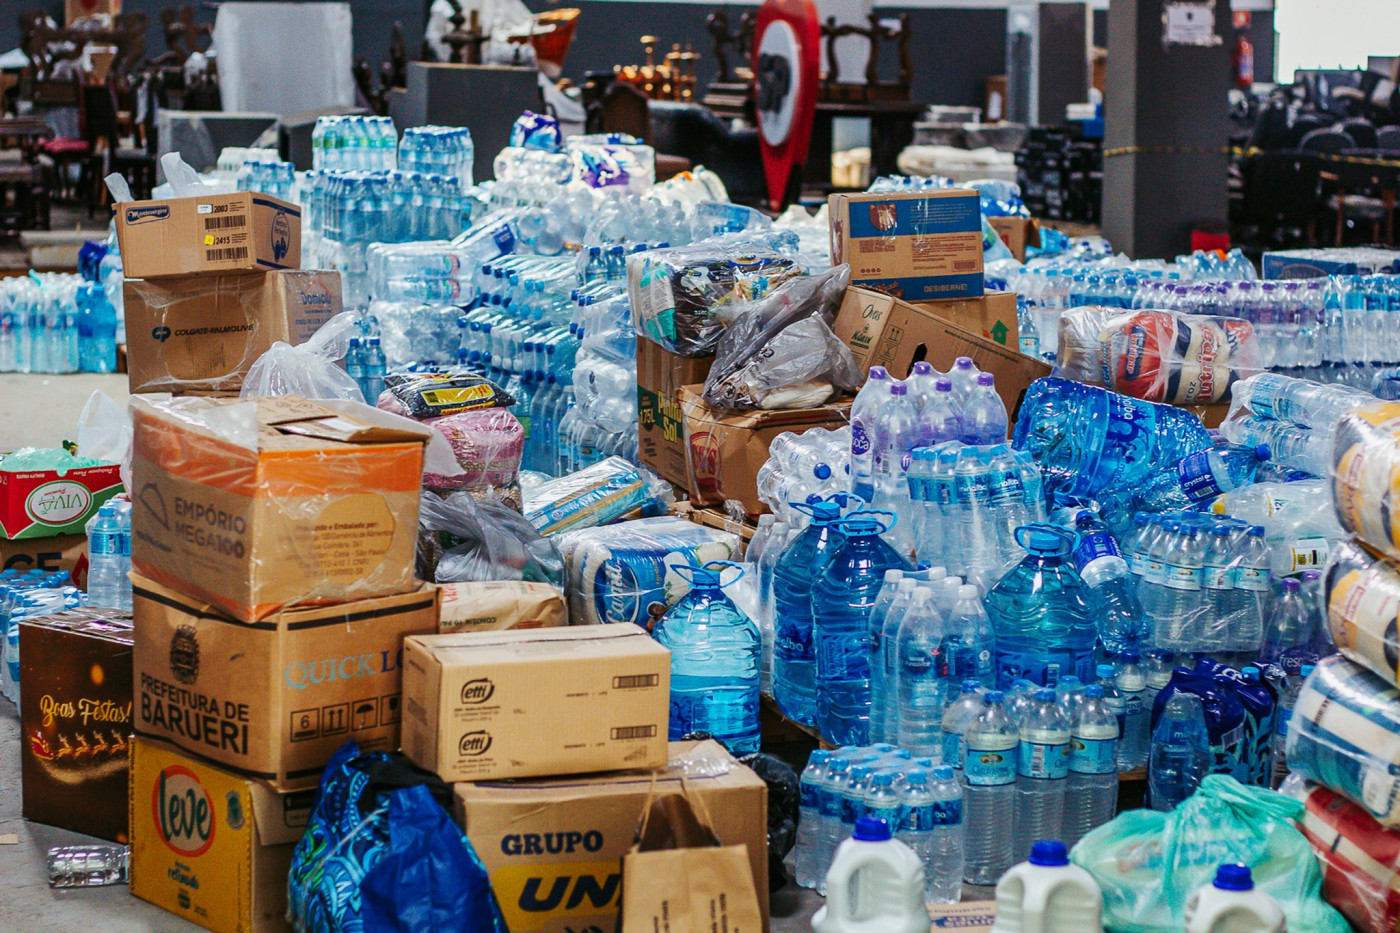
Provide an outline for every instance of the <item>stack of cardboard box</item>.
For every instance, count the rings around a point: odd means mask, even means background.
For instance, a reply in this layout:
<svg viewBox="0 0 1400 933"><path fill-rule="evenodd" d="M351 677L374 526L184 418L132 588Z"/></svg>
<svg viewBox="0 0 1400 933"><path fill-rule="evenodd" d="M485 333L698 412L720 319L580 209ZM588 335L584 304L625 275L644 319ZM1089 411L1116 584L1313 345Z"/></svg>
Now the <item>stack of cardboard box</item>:
<svg viewBox="0 0 1400 933"><path fill-rule="evenodd" d="M296 206L261 193L235 193L122 204L116 212L118 238L123 259L129 384L131 392L173 392L177 394L236 395L251 364L277 340L296 345L309 339L324 322L342 310L339 272L299 270L301 213Z"/></svg>

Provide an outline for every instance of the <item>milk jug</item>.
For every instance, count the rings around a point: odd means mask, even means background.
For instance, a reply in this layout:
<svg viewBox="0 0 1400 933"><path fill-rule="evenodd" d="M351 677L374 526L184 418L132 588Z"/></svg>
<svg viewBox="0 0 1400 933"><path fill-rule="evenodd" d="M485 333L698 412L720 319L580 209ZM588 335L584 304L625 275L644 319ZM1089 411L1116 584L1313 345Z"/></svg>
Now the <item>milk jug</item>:
<svg viewBox="0 0 1400 933"><path fill-rule="evenodd" d="M1254 888L1250 868L1242 864L1225 864L1218 867L1213 884L1202 887L1191 895L1185 909L1186 933L1286 933L1286 921L1280 905L1267 893Z"/></svg>
<svg viewBox="0 0 1400 933"><path fill-rule="evenodd" d="M997 915L991 933L1102 933L1102 893L1091 875L1083 869L1070 864L1066 846L1061 841L1041 840L1033 844L1029 860L1013 867L999 881L996 888Z"/></svg>
<svg viewBox="0 0 1400 933"><path fill-rule="evenodd" d="M923 899L925 880L923 863L912 849L891 837L891 828L884 819L864 817L857 820L852 837L838 847L826 880L827 901L812 919L814 933L929 933L930 921Z"/></svg>

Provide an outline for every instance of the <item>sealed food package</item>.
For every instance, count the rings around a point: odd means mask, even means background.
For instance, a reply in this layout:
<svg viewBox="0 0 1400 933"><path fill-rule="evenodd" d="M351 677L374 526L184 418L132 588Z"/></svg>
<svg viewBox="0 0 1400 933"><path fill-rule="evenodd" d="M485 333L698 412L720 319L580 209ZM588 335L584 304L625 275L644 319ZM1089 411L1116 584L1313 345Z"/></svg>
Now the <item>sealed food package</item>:
<svg viewBox="0 0 1400 933"><path fill-rule="evenodd" d="M842 264L821 275L791 278L754 304L735 308L730 324L719 340L717 355L706 382L703 397L708 404L723 408L746 409L808 408L823 404L844 391L857 391L863 380L849 348L830 329L850 279L850 267Z"/></svg>
<svg viewBox="0 0 1400 933"><path fill-rule="evenodd" d="M1118 313L1105 319L1102 308L1074 308L1061 316L1057 362L1061 370L1088 376L1097 360L1098 376L1084 380L1144 400L1180 405L1210 404L1225 399L1233 382L1260 373L1263 364L1251 323L1233 318L1182 314L1170 311L1146 310ZM1097 332L1096 346L1091 337Z"/></svg>
<svg viewBox="0 0 1400 933"><path fill-rule="evenodd" d="M1071 860L1092 875L1103 893L1103 927L1116 933L1182 933L1184 914L1192 893L1210 884L1220 863L1238 863L1250 866L1255 886L1278 902L1286 917L1287 929L1312 933L1349 933L1347 921L1322 898L1322 874L1306 837L1294 826L1304 810L1300 802L1263 788L1245 786L1225 775L1207 775L1197 792L1169 812L1139 809L1127 811L1086 835L1072 850Z"/></svg>
<svg viewBox="0 0 1400 933"><path fill-rule="evenodd" d="M1297 825L1310 844L1322 868L1324 895L1357 929L1368 933L1391 933L1400 928L1400 831L1383 828L1364 810L1327 787L1297 783L1294 791L1306 809ZM1287 782L1282 790L1288 792L1290 788Z"/></svg>
<svg viewBox="0 0 1400 933"><path fill-rule="evenodd" d="M565 560L568 570L571 625L630 622L651 629L669 607L690 591L689 582L670 568L674 564L698 566L713 560L736 560L742 549L739 536L670 516L661 516L561 534L553 538Z"/></svg>
<svg viewBox="0 0 1400 933"><path fill-rule="evenodd" d="M516 400L498 386L479 375L463 371L446 371L421 373L396 373L385 376L385 389L403 409L400 413L419 420L446 416L472 410L512 406ZM392 406L381 406L394 411Z"/></svg>
<svg viewBox="0 0 1400 933"><path fill-rule="evenodd" d="M1286 758L1290 770L1308 780L1328 786L1360 806L1387 829L1400 829L1400 709L1392 679L1384 679L1343 657L1335 656L1321 660L1302 686L1287 733Z"/></svg>
<svg viewBox="0 0 1400 933"><path fill-rule="evenodd" d="M239 394L243 398L278 395L296 395L313 399L342 399L359 402L366 401L358 384L338 363L346 357L351 337L359 335L359 315L353 312L344 312L327 321L307 342L297 346L279 340L258 358L249 369Z"/></svg>
<svg viewBox="0 0 1400 933"><path fill-rule="evenodd" d="M1105 386L1099 357L1101 337L1108 329L1110 321L1125 315L1122 308L1099 306L1084 306L1058 312L1058 333L1056 337L1056 374L1064 378L1091 385Z"/></svg>
<svg viewBox="0 0 1400 933"><path fill-rule="evenodd" d="M1400 634L1397 630L1397 616L1400 612L1400 567L1390 560L1377 556L1353 539L1340 543L1326 573L1328 624L1337 649L1351 660L1390 682L1400 685Z"/></svg>
<svg viewBox="0 0 1400 933"><path fill-rule="evenodd" d="M1400 458L1400 402L1383 402L1356 410L1345 417L1337 430L1333 448L1333 490L1338 518L1342 526L1369 546L1393 558L1400 559Z"/></svg>
<svg viewBox="0 0 1400 933"><path fill-rule="evenodd" d="M552 583L498 580L439 584L440 598L439 633L490 631L561 627L568 624L567 606L561 590Z"/></svg>
<svg viewBox="0 0 1400 933"><path fill-rule="evenodd" d="M745 233L712 238L689 246L645 251L628 257L628 290L636 333L681 356L695 358L713 355L725 325L718 315L725 306L759 299L783 282L805 271L793 255L798 239L792 234L757 237ZM777 244L790 242L792 249L781 249Z"/></svg>
<svg viewBox="0 0 1400 933"><path fill-rule="evenodd" d="M546 582L562 588L564 580L564 566L558 550L535 529L518 511L490 497L479 500L464 490L444 496L425 490L421 498L417 555L417 575L422 579L445 583L503 580Z"/></svg>
<svg viewBox="0 0 1400 933"><path fill-rule="evenodd" d="M584 469L534 486L524 497L524 515L540 533L547 535L610 524L630 515L640 516L664 513L674 498L670 485L645 468L639 467L620 457L610 457Z"/></svg>
<svg viewBox="0 0 1400 933"><path fill-rule="evenodd" d="M507 407L472 407L439 417L416 418L445 437L460 469L455 475L425 473L423 479L425 487L436 490L509 487L516 482L524 446L524 428ZM422 403L423 393L411 390L401 393L401 384L382 393L377 406L382 410L406 415L416 407L421 410L427 403ZM511 398L483 380L483 385L466 387L463 391L479 400L492 393L495 401ZM438 401L461 397L457 388L444 390L444 395Z"/></svg>

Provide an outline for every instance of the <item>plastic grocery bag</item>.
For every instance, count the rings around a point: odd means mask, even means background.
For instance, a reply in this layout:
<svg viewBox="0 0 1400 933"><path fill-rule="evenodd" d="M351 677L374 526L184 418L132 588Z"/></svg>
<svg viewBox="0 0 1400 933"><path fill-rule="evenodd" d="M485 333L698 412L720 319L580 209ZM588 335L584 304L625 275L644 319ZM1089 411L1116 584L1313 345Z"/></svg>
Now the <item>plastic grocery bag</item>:
<svg viewBox="0 0 1400 933"><path fill-rule="evenodd" d="M354 312L343 312L329 319L306 343L295 346L278 340L252 364L244 380L240 394L242 398L282 395L297 395L316 400L341 399L358 402L366 402L359 385L337 363L347 355L350 338L359 335L359 315Z"/></svg>
<svg viewBox="0 0 1400 933"><path fill-rule="evenodd" d="M288 916L299 933L508 933L484 867L467 839L450 817L451 788L434 775L413 765L402 754L379 752L362 755L353 740L338 750L325 769L308 826L294 852L290 871Z"/></svg>
<svg viewBox="0 0 1400 933"><path fill-rule="evenodd" d="M715 360L705 384L703 398L712 406L735 409L781 409L818 407L844 391L856 391L863 380L849 348L835 336L831 328L850 279L850 266L842 264L821 275L792 278L755 303L734 309L737 313L723 315L731 322L720 338Z"/></svg>
<svg viewBox="0 0 1400 933"><path fill-rule="evenodd" d="M562 590L564 582L564 562L558 550L519 512L488 496L478 500L469 492L455 492L445 497L425 490L420 499L417 575L422 579L445 583L515 580L550 583Z"/></svg>
<svg viewBox="0 0 1400 933"><path fill-rule="evenodd" d="M131 489L131 445L134 431L130 416L122 405L101 391L94 391L80 412L75 433L78 456L120 464L120 474L124 488Z"/></svg>
<svg viewBox="0 0 1400 933"><path fill-rule="evenodd" d="M1256 886L1277 900L1286 914L1289 929L1317 933L1350 933L1344 917L1321 899L1321 873L1308 842L1293 824L1303 813L1303 804L1272 791L1243 785L1223 774L1205 777L1199 790L1170 813L1147 810L1130 810L1084 837L1072 850L1072 861L1092 874L1104 893L1104 926L1111 933L1180 933L1184 925L1183 910L1192 891L1211 882L1218 864L1236 862L1250 865Z"/></svg>

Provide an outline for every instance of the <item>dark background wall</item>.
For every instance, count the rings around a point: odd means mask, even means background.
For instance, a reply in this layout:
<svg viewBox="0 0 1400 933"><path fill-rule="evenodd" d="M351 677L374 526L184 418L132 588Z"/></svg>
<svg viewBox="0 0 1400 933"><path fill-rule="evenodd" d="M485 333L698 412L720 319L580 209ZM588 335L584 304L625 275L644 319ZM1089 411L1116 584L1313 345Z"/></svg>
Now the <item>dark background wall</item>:
<svg viewBox="0 0 1400 933"><path fill-rule="evenodd" d="M981 106L987 78L1004 72L1006 13L1001 9L903 7L897 4L878 4L877 11L885 15L909 14L913 38L914 97L928 103ZM714 78L715 65L704 20L716 8L704 3L679 3L654 0L621 3L614 0L524 0L533 11L568 5L583 10L564 73L577 81L588 71L611 70L614 64L640 64L646 59L639 38L645 34L657 35L662 54L675 42L690 44L702 55L695 68L701 89ZM416 53L426 20L426 3L419 0L350 0L354 18L354 55L376 64L387 55L393 22L402 22L411 53ZM20 40L15 15L20 10L45 10L57 20L62 20L62 0L5 0L0 18L0 51L14 48ZM1273 14L1255 13L1250 34L1255 50L1257 80L1271 80L1274 64ZM148 14L147 52L153 57L165 50L160 24L160 11L179 4L174 0L123 0L123 10ZM1097 11L1094 16L1094 42L1102 47L1106 42L1107 11ZM197 5L200 18L212 22L214 11ZM726 6L735 25L744 6ZM892 46L885 62L892 72L894 59Z"/></svg>

